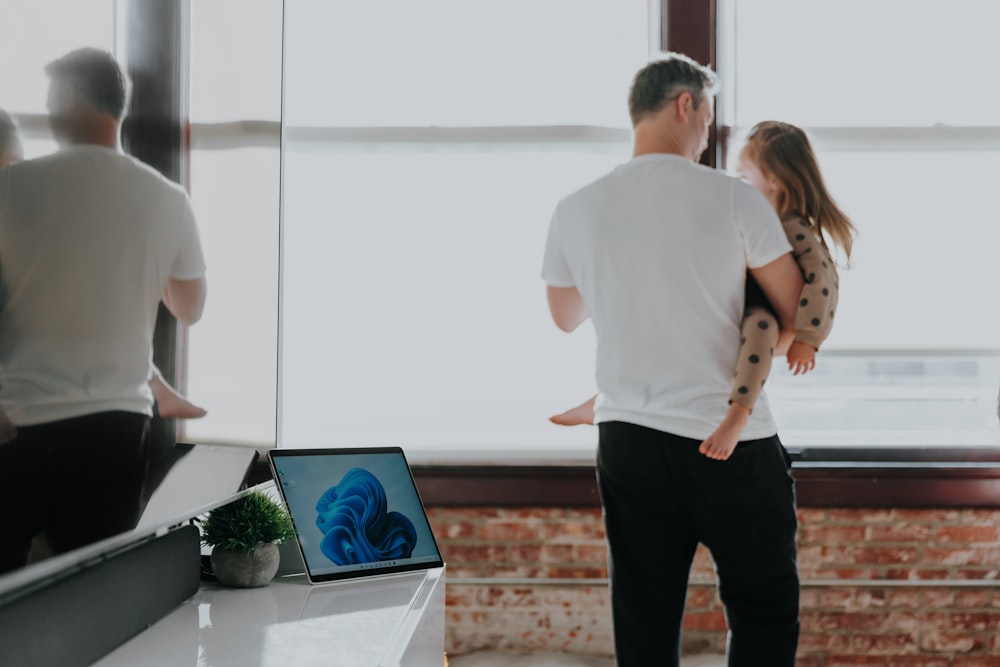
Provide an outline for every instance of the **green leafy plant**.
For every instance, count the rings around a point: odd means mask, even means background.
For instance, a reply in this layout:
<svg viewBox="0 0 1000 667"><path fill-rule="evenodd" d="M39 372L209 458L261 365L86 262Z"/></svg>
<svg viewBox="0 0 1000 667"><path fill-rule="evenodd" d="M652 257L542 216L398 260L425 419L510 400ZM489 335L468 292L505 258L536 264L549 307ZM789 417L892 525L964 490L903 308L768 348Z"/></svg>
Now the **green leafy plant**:
<svg viewBox="0 0 1000 667"><path fill-rule="evenodd" d="M200 521L202 532L202 540L205 545L219 548L230 551L252 554L259 545L267 543L279 544L294 537L294 527L286 509L263 492L255 490L233 502L211 511L204 520Z"/></svg>

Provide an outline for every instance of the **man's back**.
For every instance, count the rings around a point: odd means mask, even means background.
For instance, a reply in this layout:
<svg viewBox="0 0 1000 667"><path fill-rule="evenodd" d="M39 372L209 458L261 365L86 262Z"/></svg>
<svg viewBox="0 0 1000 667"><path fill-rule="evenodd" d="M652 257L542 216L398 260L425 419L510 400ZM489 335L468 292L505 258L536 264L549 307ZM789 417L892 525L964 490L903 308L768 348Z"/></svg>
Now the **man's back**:
<svg viewBox="0 0 1000 667"><path fill-rule="evenodd" d="M547 256L544 275L549 285L578 287L598 336L598 384L603 400L597 405L597 421L626 421L692 438L706 438L725 414L730 381L739 347L739 326L743 310L743 282L747 266L758 267L789 251L786 238L772 209L749 185L675 155L651 154L637 157L596 182L562 200L554 217L550 242L562 257ZM747 426L747 437L764 437L774 434L774 424L764 403Z"/></svg>
<svg viewBox="0 0 1000 667"><path fill-rule="evenodd" d="M0 368L3 374L0 398L15 424L27 425L109 410L150 413L152 400L147 386L153 329L159 301L169 278L192 279L203 275L204 265L192 211L185 192L136 160L109 148L85 145L67 148L51 156L27 162L0 173Z"/></svg>

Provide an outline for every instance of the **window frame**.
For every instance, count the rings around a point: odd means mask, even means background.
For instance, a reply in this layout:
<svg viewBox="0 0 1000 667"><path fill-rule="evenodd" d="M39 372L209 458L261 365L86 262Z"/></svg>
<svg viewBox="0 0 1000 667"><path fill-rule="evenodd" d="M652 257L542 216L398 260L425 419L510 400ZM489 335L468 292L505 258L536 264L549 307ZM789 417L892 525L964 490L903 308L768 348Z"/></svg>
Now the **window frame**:
<svg viewBox="0 0 1000 667"><path fill-rule="evenodd" d="M798 501L801 507L969 507L1000 508L1000 447L931 446L899 448L815 446L791 447L792 473L797 482ZM516 460L505 464L469 465L458 460L435 464L416 455L413 467L426 504L436 506L544 506L599 507L593 466L575 461L536 463ZM808 128L820 143L846 147L861 143L895 150L921 146L1000 149L1000 128ZM652 0L651 5L658 4L660 36L666 49L683 52L718 69L719 0ZM274 146L280 139L281 123L248 119L229 123L202 123L187 126L181 159L187 161L192 148L212 150L249 146ZM407 141L405 136L444 141L504 142L531 139L536 128L482 128L478 129L358 128L343 131L338 140ZM724 124L724 114L713 123L709 148L701 160L710 167L726 163L725 145L735 128ZM565 127L547 136L575 142L616 140L607 128ZM48 135L46 117L40 114L18 114L22 129L29 136ZM316 130L329 138L340 130ZM173 53L183 61L186 54Z"/></svg>
<svg viewBox="0 0 1000 667"><path fill-rule="evenodd" d="M793 446L788 446L800 507L1000 507L1000 447L928 446L889 448L858 446ZM574 460L537 462L514 459L505 463L478 464L418 455L410 456L426 504L437 506L599 506L594 466ZM658 10L659 38L665 50L682 52L719 70L720 17L718 0L651 0L651 8ZM859 144L897 149L918 146L981 146L985 134L990 144L1000 147L1000 130L973 128L811 128L820 142L849 147ZM325 129L301 128L297 132L314 132L325 139L397 142L429 140L448 142L516 141L537 135L538 128L373 128ZM713 167L726 164L726 141L736 129L725 124L725 113L716 116L702 163ZM556 133L546 130L550 139L563 132L567 140L608 138L601 128L562 128Z"/></svg>
<svg viewBox="0 0 1000 667"><path fill-rule="evenodd" d="M904 508L1000 508L1000 447L927 446L896 448L853 446L847 447L827 446L789 447L799 507ZM433 506L541 506L600 507L594 466L574 464L542 466L523 462L509 465L414 465L414 472L422 491L424 502ZM930 145L938 147L1000 147L1000 130L993 128L809 128L821 142L848 148L858 144L896 150ZM665 49L684 53L718 70L719 9L717 0L660 0L661 34ZM736 129L726 124L717 114L702 162L711 167L726 163L726 141Z"/></svg>

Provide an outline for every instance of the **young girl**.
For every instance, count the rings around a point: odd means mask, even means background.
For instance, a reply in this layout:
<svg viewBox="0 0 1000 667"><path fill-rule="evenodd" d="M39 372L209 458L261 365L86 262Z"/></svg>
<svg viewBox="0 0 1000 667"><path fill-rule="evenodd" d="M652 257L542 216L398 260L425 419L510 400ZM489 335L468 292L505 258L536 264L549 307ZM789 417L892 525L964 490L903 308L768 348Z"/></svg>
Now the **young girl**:
<svg viewBox="0 0 1000 667"><path fill-rule="evenodd" d="M828 241L839 247L846 260L850 258L855 230L849 219L837 206L826 188L813 151L806 135L800 128L783 122L765 121L753 127L739 156L738 173L763 193L777 213L793 248L793 255L802 270L804 284L796 314L795 337L786 354L790 369L796 376L814 369L816 352L829 334L837 305L839 281L835 263L829 251ZM725 460L730 456L768 376L778 335L777 321L761 291L748 275L746 308L741 328L742 342L726 417L716 430L701 444L699 451L710 459ZM593 423L595 401L591 400L549 419L555 423L566 425Z"/></svg>
<svg viewBox="0 0 1000 667"><path fill-rule="evenodd" d="M186 419L203 417L207 414L206 410L188 401L182 396L165 380L157 367L154 364L151 368L151 378L149 383L157 405L158 414L164 418L179 418ZM11 116L4 110L0 110L0 170L23 160L23 151L18 127ZM16 429L0 405L0 444L10 441L16 437Z"/></svg>

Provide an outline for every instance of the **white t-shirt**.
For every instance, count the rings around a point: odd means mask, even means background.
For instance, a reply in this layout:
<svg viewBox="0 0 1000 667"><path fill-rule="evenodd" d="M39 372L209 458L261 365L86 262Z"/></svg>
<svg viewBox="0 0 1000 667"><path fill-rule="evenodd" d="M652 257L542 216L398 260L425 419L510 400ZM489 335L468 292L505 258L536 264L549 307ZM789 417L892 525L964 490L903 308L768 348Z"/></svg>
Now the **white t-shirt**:
<svg viewBox="0 0 1000 667"><path fill-rule="evenodd" d="M0 171L0 403L15 425L30 425L112 410L151 414L152 396L149 387L155 314L169 278L188 280L204 276L205 264L193 212L187 192L144 164L115 150L96 146L77 146Z"/></svg>
<svg viewBox="0 0 1000 667"><path fill-rule="evenodd" d="M792 249L777 217L765 198L748 183L675 155L653 154L636 157L595 182L560 201L550 225L541 277L552 287L577 287L596 331L597 400L596 422L623 421L694 439L704 439L714 431L726 413L739 348L746 270L766 265ZM741 436L743 440L774 436L776 428L765 396L761 396Z"/></svg>

